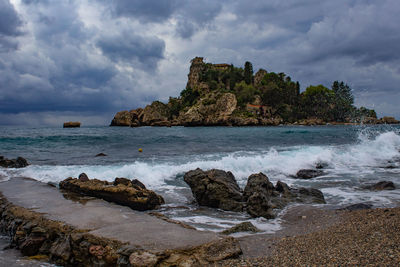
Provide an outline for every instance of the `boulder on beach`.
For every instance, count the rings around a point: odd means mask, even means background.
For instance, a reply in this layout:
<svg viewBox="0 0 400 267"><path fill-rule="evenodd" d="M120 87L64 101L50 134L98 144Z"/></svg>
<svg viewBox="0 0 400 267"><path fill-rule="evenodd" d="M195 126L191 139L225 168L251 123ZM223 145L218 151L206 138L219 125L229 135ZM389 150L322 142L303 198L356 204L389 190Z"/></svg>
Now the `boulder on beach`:
<svg viewBox="0 0 400 267"><path fill-rule="evenodd" d="M29 165L29 164L26 159L21 157L17 157L16 159L9 159L5 158L2 156L0 156L0 167L9 168L23 168Z"/></svg>
<svg viewBox="0 0 400 267"><path fill-rule="evenodd" d="M81 123L79 122L66 122L63 124L63 128L79 128L81 125Z"/></svg>
<svg viewBox="0 0 400 267"><path fill-rule="evenodd" d="M393 182L391 181L381 181L375 184L369 185L362 187L365 189L376 191L389 190L395 190L396 188Z"/></svg>
<svg viewBox="0 0 400 267"><path fill-rule="evenodd" d="M248 179L248 181L244 191L244 199L246 202L246 211L253 217L263 217L268 219L275 218L277 209L281 209L291 202L306 203L315 203L324 204L325 202L324 196L320 190L312 188L291 188L285 183L278 181L275 187L273 185L265 174L261 173L257 174L252 174Z"/></svg>
<svg viewBox="0 0 400 267"><path fill-rule="evenodd" d="M325 204L325 200L321 191L313 188L291 188L285 183L278 181L275 187L271 182L266 175L262 173L254 174L250 175L246 186L242 194L232 173L214 169L209 171L204 171L200 169L196 169L188 172L184 175L185 182L190 186L194 196L199 205L233 211L246 211L253 217L263 217L268 219L275 218L276 214L276 210L284 208L289 202Z"/></svg>
<svg viewBox="0 0 400 267"><path fill-rule="evenodd" d="M60 182L60 188L69 191L85 195L99 198L122 205L127 206L135 210L144 211L158 208L162 204L164 204L164 200L161 196L150 190L146 189L144 185L136 180L132 181L126 178L117 178L112 183L95 179L81 178L82 174L81 174L79 179L70 177Z"/></svg>
<svg viewBox="0 0 400 267"><path fill-rule="evenodd" d="M324 172L320 170L308 169L300 169L296 174L295 178L304 179L309 179L314 178L320 176L324 174Z"/></svg>
<svg viewBox="0 0 400 267"><path fill-rule="evenodd" d="M233 211L242 211L243 209L242 195L239 187L232 173L221 170L213 169L208 171L204 171L198 168L198 169L187 172L184 176L184 181L189 185L196 200L199 205Z"/></svg>

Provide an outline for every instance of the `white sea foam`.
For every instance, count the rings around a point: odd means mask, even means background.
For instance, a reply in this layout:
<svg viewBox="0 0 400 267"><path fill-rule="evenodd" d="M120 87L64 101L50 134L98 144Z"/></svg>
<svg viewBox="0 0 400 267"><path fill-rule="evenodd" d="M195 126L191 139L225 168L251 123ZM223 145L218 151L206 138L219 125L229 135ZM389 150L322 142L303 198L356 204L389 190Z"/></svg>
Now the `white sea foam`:
<svg viewBox="0 0 400 267"><path fill-rule="evenodd" d="M116 177L138 178L152 189L158 189L172 192L171 182L188 171L197 168L206 170L214 168L230 171L234 174L239 183L243 188L249 174L261 172L266 173L272 181L282 180L290 184L310 185L327 182L334 184L335 180L354 179L354 183L367 181L368 177L376 173L377 167L384 166L389 160L394 160L394 164L398 167L400 154L400 135L392 131L379 134L374 138L365 133L361 133L358 142L350 145L332 146L310 146L278 147L262 152L238 152L222 155L197 155L191 158L183 159L171 158L171 162L143 161L136 161L129 164L103 165L88 166L84 165L62 166L41 166L33 165L26 168L3 171L0 175L7 176L21 176L30 177L45 182L58 182L68 177L76 177L84 171L90 177L111 181ZM314 167L317 162L324 162L328 164L327 171L329 176L309 181L300 181L289 178L300 169ZM319 188L324 188L330 184L322 185Z"/></svg>

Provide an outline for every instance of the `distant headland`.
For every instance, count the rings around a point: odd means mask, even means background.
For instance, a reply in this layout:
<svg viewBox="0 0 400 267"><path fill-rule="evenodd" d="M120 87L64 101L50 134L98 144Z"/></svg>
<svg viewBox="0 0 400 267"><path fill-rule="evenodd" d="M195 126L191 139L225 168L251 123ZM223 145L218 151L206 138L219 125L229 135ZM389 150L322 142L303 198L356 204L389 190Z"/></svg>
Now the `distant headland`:
<svg viewBox="0 0 400 267"><path fill-rule="evenodd" d="M312 86L307 87L305 91L300 93L300 83L293 81L284 73L276 73L261 69L254 74L251 62L245 62L244 68L234 66L230 64L214 64L204 62L203 57L195 57L191 62L186 88L181 92L179 97L170 97L167 104L155 101L144 108L118 112L113 119L110 126L129 126L133 127L146 126L272 126L283 124L307 125L342 124L392 124L400 122L392 117L385 117L378 119L375 111L364 107L358 108L354 106L354 98L351 88L343 82L334 81L330 89L322 85Z"/></svg>

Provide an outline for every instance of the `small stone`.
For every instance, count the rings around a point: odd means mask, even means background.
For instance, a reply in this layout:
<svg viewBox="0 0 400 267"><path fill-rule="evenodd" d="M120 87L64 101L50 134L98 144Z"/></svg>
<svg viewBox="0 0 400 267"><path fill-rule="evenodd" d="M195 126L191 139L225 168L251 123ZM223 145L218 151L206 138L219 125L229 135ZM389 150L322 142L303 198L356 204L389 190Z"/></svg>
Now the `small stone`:
<svg viewBox="0 0 400 267"><path fill-rule="evenodd" d="M250 222L244 222L234 226L229 229L222 231L222 234L228 235L233 233L242 232L252 232L254 233L259 232L261 231Z"/></svg>
<svg viewBox="0 0 400 267"><path fill-rule="evenodd" d="M80 179L78 180L85 182L85 181L89 181L89 179L88 177L85 173L81 173L78 178Z"/></svg>

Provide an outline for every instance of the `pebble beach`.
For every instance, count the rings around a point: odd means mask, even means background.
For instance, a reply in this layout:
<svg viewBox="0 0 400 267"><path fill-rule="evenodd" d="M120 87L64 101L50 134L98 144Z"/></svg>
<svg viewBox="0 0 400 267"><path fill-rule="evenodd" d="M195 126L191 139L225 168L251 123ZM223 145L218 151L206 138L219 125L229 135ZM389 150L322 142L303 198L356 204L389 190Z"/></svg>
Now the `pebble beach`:
<svg viewBox="0 0 400 267"><path fill-rule="evenodd" d="M265 250L265 257L247 258L222 262L219 266L399 266L400 262L400 207L395 208L358 210L359 211L336 211L328 216L339 218L336 222L329 226L316 231L312 229L308 229L309 233L278 238L275 245ZM325 220L326 216L320 216L321 220ZM314 223L310 223L310 227L315 226Z"/></svg>

